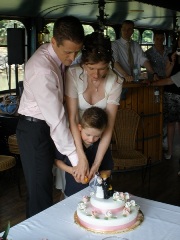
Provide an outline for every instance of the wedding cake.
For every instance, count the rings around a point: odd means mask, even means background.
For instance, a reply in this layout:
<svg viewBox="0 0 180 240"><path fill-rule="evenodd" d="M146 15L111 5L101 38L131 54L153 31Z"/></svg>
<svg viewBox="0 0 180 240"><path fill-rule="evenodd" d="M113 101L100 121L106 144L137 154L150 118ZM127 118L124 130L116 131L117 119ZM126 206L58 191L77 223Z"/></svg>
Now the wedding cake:
<svg viewBox="0 0 180 240"><path fill-rule="evenodd" d="M141 212L139 207L134 200L131 199L129 193L117 192L112 191L112 187L106 188L106 189L102 186L100 190L99 183L95 190L97 191L91 193L90 196L84 196L78 204L77 210L75 214L75 219L78 224L88 230L95 231L93 232L110 233L123 232L128 230L133 229L141 223L143 219L143 216ZM104 196L102 194L104 191Z"/></svg>

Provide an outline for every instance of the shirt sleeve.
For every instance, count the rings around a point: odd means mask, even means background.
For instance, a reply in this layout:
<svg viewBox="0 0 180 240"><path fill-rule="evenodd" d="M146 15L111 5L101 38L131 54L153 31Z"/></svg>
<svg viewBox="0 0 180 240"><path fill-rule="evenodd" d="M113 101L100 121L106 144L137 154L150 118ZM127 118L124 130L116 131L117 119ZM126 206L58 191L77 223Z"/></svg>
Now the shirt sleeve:
<svg viewBox="0 0 180 240"><path fill-rule="evenodd" d="M120 98L122 90L123 79L119 77L117 77L117 80L116 78L113 84L110 92L108 96L107 103L110 104L120 105Z"/></svg>
<svg viewBox="0 0 180 240"><path fill-rule="evenodd" d="M177 87L180 87L180 71L178 72L174 75L170 77L171 79Z"/></svg>
<svg viewBox="0 0 180 240"><path fill-rule="evenodd" d="M140 66L143 66L146 60L147 61L148 60L149 61L147 57L146 56L146 55L143 51L141 47L138 43L134 42L136 44L134 46L137 51L137 54Z"/></svg>
<svg viewBox="0 0 180 240"><path fill-rule="evenodd" d="M69 97L74 98L78 98L78 83L77 78L78 78L76 69L74 68L69 68L66 73L66 77L65 90L65 95L67 95Z"/></svg>
<svg viewBox="0 0 180 240"><path fill-rule="evenodd" d="M72 154L76 154L76 149L74 143L74 141L69 128L66 117L65 110L63 103L63 88L60 82L59 78L55 72L48 70L43 73L38 74L34 74L29 80L29 85L31 89L38 106L46 122L50 128L50 134L58 150L63 154L68 156Z"/></svg>
<svg viewBox="0 0 180 240"><path fill-rule="evenodd" d="M119 50L118 52L118 43L115 41L111 43L111 46L113 53L114 62L118 62L119 58L118 57Z"/></svg>

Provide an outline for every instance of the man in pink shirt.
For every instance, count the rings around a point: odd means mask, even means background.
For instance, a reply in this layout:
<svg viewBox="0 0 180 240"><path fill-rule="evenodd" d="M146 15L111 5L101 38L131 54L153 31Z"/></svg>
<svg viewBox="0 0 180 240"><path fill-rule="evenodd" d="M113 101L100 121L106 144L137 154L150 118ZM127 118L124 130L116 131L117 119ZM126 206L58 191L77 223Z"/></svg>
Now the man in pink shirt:
<svg viewBox="0 0 180 240"><path fill-rule="evenodd" d="M73 166L77 165L76 170L76 178L84 179L86 172L88 175L88 164L78 159L75 146L74 141L68 126L63 103L64 95L63 70L66 66L70 66L83 45L84 31L82 25L78 19L72 16L67 16L58 19L54 24L53 35L51 43L41 45L28 61L25 68L24 89L21 99L19 110L20 118L16 131L27 188L28 192L27 200L27 209L26 216L30 217L47 208L53 204L52 189L53 185L52 168L54 160L54 145L63 154L68 156Z"/></svg>

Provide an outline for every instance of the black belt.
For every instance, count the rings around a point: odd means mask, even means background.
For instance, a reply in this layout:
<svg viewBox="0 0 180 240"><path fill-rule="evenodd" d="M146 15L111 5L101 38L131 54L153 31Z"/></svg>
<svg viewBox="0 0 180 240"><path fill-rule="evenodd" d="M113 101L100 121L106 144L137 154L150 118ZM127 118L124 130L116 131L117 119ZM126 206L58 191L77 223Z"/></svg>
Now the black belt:
<svg viewBox="0 0 180 240"><path fill-rule="evenodd" d="M43 120L32 117L23 115L20 115L20 119L26 120L32 122L40 122L45 123L45 121Z"/></svg>

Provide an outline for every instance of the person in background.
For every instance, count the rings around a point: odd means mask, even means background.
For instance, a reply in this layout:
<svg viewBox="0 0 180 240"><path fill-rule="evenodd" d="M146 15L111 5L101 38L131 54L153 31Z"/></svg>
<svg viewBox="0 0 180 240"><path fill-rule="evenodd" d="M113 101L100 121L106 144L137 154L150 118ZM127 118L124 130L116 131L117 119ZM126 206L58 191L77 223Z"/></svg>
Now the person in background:
<svg viewBox="0 0 180 240"><path fill-rule="evenodd" d="M156 30L155 32L154 30L154 45L146 51L145 52L145 53L151 64L151 65L160 78L164 78L166 75L166 65L168 58L168 54L170 53L170 49L164 45L165 38L165 34L164 31L160 30Z"/></svg>
<svg viewBox="0 0 180 240"><path fill-rule="evenodd" d="M179 71L175 74L170 76L156 81L149 82L147 83L151 86L162 86L169 85L167 86L174 84L179 88L180 86L180 71Z"/></svg>
<svg viewBox="0 0 180 240"><path fill-rule="evenodd" d="M168 152L166 156L164 157L167 159L171 159L172 155L173 147L173 142L175 130L175 123L178 122L178 126L179 136L180 134L180 70L175 74L160 80L149 83L153 86L165 86L170 87L171 85L173 90L173 87L177 91L176 93L172 92L167 92L167 96L168 94L169 96L167 99L167 108L165 113L165 119L167 119L168 125ZM172 61L170 61L166 64L170 65L170 64L174 65L175 64L175 60L173 57L175 56L173 53L172 57Z"/></svg>
<svg viewBox="0 0 180 240"><path fill-rule="evenodd" d="M167 133L168 151L165 155L165 159L171 159L173 151L173 141L175 133L175 128L177 123L180 130L180 89L176 84L172 84L164 87L164 108L163 108L165 123L167 123ZM180 51L178 53L178 49L180 50L180 35L179 35L176 40L172 48L172 52L169 56L166 67L166 73L167 77L168 77L175 74L180 71Z"/></svg>
<svg viewBox="0 0 180 240"><path fill-rule="evenodd" d="M165 34L164 31L160 30L156 30L155 32L154 30L154 45L145 52L145 53L151 64L154 70L158 75L161 79L162 78L166 77L166 65L168 58L168 54L170 53L170 49L164 45L165 38ZM165 150L167 147L167 126L164 122L163 131L163 146ZM151 74L147 77L152 78Z"/></svg>
<svg viewBox="0 0 180 240"><path fill-rule="evenodd" d="M69 66L74 60L76 56L83 46L84 32L81 22L76 18L72 16L66 16L56 20L53 30L53 36L50 43L41 45L28 61L25 68L24 90L21 98L19 110L20 117L16 132L21 158L24 173L27 187L27 205L26 218L30 217L49 207L53 204L53 183L52 168L54 161L54 150L55 146L59 151L68 156L73 166L78 163L79 167L79 173L83 179L88 167L77 157L76 149L66 118L64 104L64 84L63 79L65 66Z"/></svg>
<svg viewBox="0 0 180 240"><path fill-rule="evenodd" d="M98 171L105 154L110 144L117 111L119 104L122 87L123 79L119 77L112 69L113 67L111 44L109 37L103 35L103 33L94 32L85 37L84 44L82 50L81 61L80 65L74 65L69 68L66 74L66 101L70 128L73 135L79 158L84 158L84 161L88 162L84 152L78 126L83 113L88 107L96 106L105 110L108 116L108 123L106 128L101 137L95 159L90 169L90 174L87 176L90 180Z"/></svg>
<svg viewBox="0 0 180 240"><path fill-rule="evenodd" d="M82 141L83 147L85 153L90 167L92 166L94 161L101 137L108 123L108 116L106 112L102 109L98 107L91 107L86 109L78 125L78 127ZM88 186L88 179L85 179L84 183L79 183L74 179L73 174L74 168L68 158L57 151L56 154L55 165L59 168L65 171L66 184L64 192L66 196L70 196L75 193L83 189ZM101 175L101 172L105 173L109 177L113 168L113 162L110 149L108 148L104 156L98 171Z"/></svg>
<svg viewBox="0 0 180 240"><path fill-rule="evenodd" d="M124 77L125 81L129 82L133 81L133 66L136 65L138 69L139 73L140 73L141 66L144 66L148 72L152 75L154 80L159 80L158 75L152 67L149 61L145 55L140 45L136 42L131 39L131 37L134 31L134 22L129 20L125 20L122 24L121 29L121 38L112 42L112 46L114 61L115 61L114 66L116 70L120 75L120 76ZM133 61L132 67L129 61L128 51L129 45L130 43L130 50L132 55L131 57L131 61Z"/></svg>

